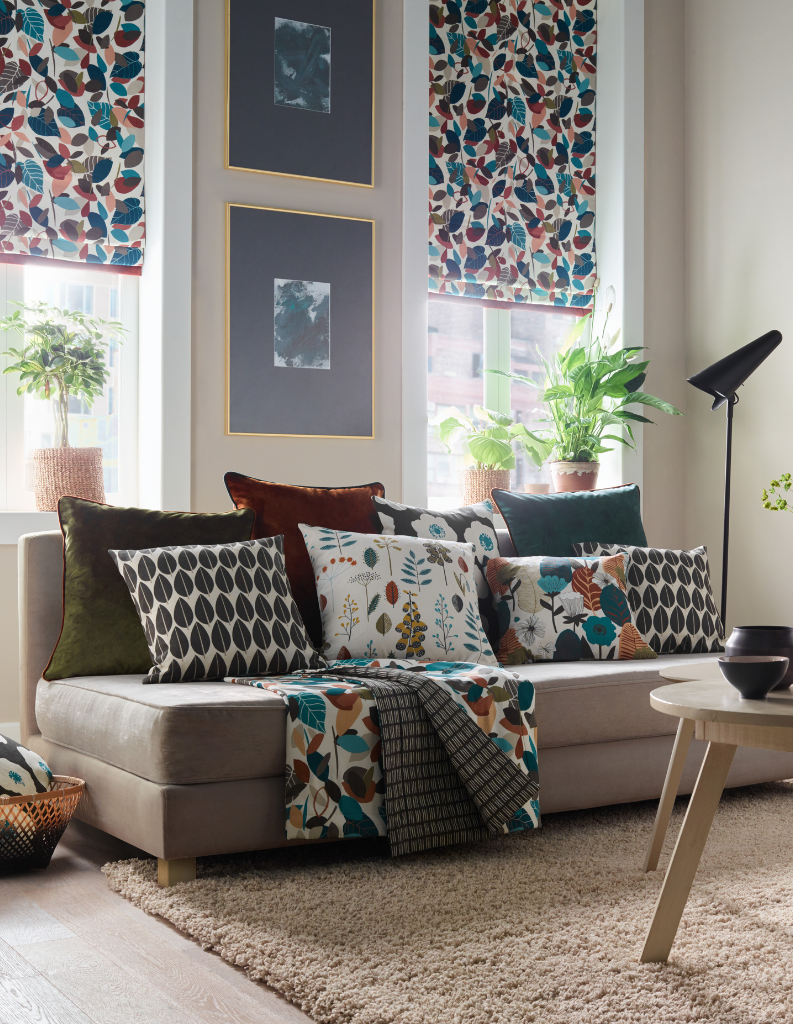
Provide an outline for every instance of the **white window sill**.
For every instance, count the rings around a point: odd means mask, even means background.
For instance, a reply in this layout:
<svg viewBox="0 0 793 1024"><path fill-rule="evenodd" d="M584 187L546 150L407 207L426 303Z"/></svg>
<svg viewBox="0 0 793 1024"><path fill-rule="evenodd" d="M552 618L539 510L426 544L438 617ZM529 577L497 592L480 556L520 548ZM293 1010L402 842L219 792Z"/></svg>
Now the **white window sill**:
<svg viewBox="0 0 793 1024"><path fill-rule="evenodd" d="M25 534L50 531L59 529L58 512L30 511L0 511L0 545L16 545L19 538Z"/></svg>

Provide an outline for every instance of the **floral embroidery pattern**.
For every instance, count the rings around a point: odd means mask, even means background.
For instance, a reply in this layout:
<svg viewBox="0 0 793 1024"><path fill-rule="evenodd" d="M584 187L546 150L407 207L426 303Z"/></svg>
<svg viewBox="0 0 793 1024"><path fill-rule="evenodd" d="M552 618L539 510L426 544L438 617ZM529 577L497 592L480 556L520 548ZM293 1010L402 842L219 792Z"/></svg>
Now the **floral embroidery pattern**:
<svg viewBox="0 0 793 1024"><path fill-rule="evenodd" d="M596 275L594 242L595 163L596 0L449 0L430 4L429 291L500 300L586 307L591 304Z"/></svg>
<svg viewBox="0 0 793 1024"><path fill-rule="evenodd" d="M469 660L492 665L496 663L480 617L475 574L475 548L470 544L445 539L441 540L397 535L372 535L342 532L300 524L314 571L323 627L323 654L336 659L371 657L426 659L430 661Z"/></svg>
<svg viewBox="0 0 793 1024"><path fill-rule="evenodd" d="M547 660L557 661L651 659L657 656L636 627L626 592L625 555L618 554L605 558L557 558L537 556L518 558L490 558L486 571L499 624L498 661L510 665Z"/></svg>
<svg viewBox="0 0 793 1024"><path fill-rule="evenodd" d="M0 2L0 114L0 246L4 252L87 262L133 266L141 263L145 236L143 168L144 150L144 3L139 0L93 0L92 7L53 0L26 0L18 7L10 0Z"/></svg>
<svg viewBox="0 0 793 1024"><path fill-rule="evenodd" d="M262 678L237 678L232 681L277 692L288 705L286 736L285 837L291 839L350 838L387 835L384 780L378 711L371 689L335 676L297 672L289 676ZM537 741L534 686L526 680L518 680L511 672L462 662L439 662L426 666L425 673L450 694L458 705L526 775L538 782ZM540 826L539 801L531 800L508 822L505 831L532 829ZM416 660L373 661L362 659L347 662L377 668L409 669L418 666ZM329 662L330 668L343 666L344 662Z"/></svg>

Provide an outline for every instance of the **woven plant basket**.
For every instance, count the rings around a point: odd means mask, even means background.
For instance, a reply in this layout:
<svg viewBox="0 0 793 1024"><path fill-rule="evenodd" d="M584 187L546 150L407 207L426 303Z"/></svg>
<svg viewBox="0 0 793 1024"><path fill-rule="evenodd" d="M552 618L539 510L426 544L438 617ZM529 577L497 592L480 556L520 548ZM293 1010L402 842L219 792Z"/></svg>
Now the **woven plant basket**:
<svg viewBox="0 0 793 1024"><path fill-rule="evenodd" d="M59 841L79 802L85 788L85 782L81 779L64 776L53 776L53 787L50 791L33 795L0 796L0 872L30 868L46 868Z"/></svg>
<svg viewBox="0 0 793 1024"><path fill-rule="evenodd" d="M42 511L56 511L60 496L69 495L103 503L105 499L103 471L103 450L98 447L52 447L33 450L32 455L36 509Z"/></svg>
<svg viewBox="0 0 793 1024"><path fill-rule="evenodd" d="M460 482L464 505L476 504L490 499L492 489L498 489L509 490L510 484L510 470L477 470L469 467L460 473Z"/></svg>

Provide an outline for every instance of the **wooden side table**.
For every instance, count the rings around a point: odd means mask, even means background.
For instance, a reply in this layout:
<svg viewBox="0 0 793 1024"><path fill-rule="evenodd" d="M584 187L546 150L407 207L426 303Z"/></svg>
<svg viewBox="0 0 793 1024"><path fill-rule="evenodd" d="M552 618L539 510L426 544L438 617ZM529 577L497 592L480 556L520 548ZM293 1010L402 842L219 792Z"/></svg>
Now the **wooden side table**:
<svg viewBox="0 0 793 1024"><path fill-rule="evenodd" d="M645 871L656 867L692 735L709 743L650 925L641 958L642 962L663 962L668 958L737 746L741 745L793 753L793 693L789 690L775 691L762 701L744 700L722 677L717 664L709 662L700 668L666 669L660 674L665 678L683 680L654 690L649 697L655 710L680 718L677 735L645 863Z"/></svg>

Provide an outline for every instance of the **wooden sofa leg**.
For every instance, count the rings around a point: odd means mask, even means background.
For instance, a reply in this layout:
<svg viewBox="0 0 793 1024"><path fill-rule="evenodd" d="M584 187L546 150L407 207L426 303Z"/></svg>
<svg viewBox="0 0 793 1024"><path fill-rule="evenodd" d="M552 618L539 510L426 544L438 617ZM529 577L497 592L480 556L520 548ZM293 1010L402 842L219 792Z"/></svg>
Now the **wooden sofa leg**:
<svg viewBox="0 0 793 1024"><path fill-rule="evenodd" d="M168 887L183 882L195 881L196 877L196 858L188 858L167 860L158 858L158 882L161 887Z"/></svg>

